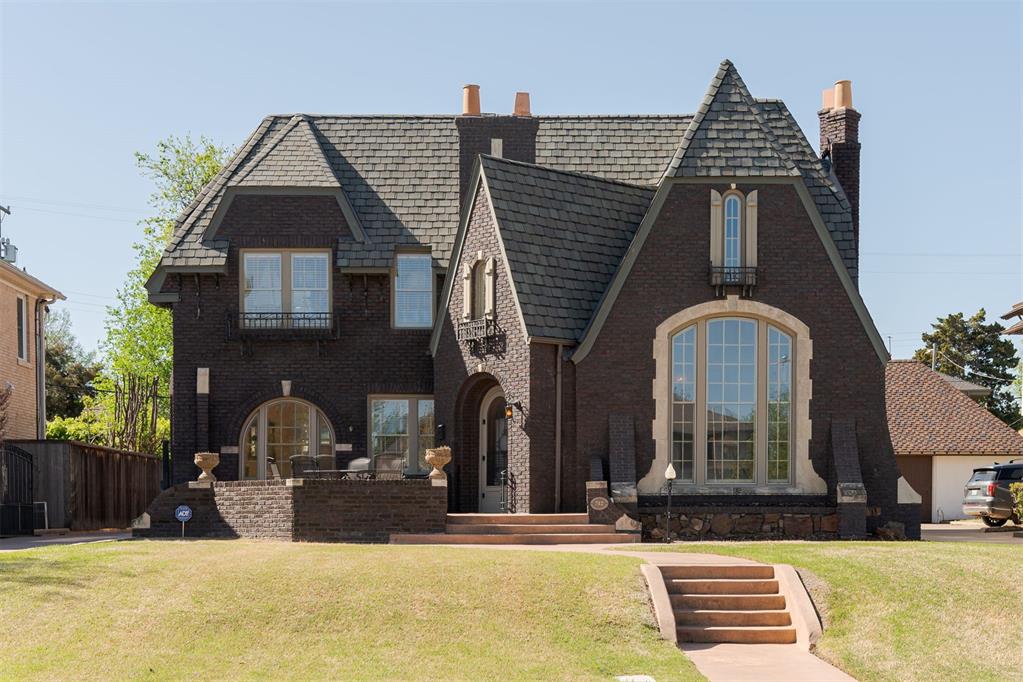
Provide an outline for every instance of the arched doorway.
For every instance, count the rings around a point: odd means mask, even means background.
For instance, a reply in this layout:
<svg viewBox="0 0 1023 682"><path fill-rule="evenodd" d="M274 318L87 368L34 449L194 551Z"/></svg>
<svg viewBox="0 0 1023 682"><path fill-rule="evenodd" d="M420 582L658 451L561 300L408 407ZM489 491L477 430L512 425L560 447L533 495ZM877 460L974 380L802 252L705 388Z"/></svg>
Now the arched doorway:
<svg viewBox="0 0 1023 682"><path fill-rule="evenodd" d="M480 404L479 425L479 511L485 513L496 513L508 511L507 496L508 454L508 427L506 415L506 402L503 390L500 386L495 386L486 393Z"/></svg>
<svg viewBox="0 0 1023 682"><path fill-rule="evenodd" d="M294 398L281 398L264 403L249 416L240 436L239 480L256 480L272 478L292 478L309 469L334 469L334 434L328 419L316 406L306 401Z"/></svg>

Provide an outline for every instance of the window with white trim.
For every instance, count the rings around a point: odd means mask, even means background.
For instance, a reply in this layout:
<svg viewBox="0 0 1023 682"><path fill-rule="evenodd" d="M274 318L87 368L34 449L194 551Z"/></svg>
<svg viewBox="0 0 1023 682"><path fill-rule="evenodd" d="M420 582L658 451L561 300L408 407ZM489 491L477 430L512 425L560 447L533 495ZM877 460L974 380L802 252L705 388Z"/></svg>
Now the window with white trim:
<svg viewBox="0 0 1023 682"><path fill-rule="evenodd" d="M29 358L29 330L30 324L28 310L28 298L20 295L16 297L16 319L17 341L17 356L19 360L27 362Z"/></svg>
<svg viewBox="0 0 1023 682"><path fill-rule="evenodd" d="M792 436L793 340L791 334L764 320L742 317L716 317L695 321L671 335L671 458L680 482L703 484L789 484L792 478Z"/></svg>
<svg viewBox="0 0 1023 682"><path fill-rule="evenodd" d="M433 397L375 396L370 398L369 452L374 468L390 468L386 460L400 459L402 469L409 474L426 474L430 469L425 460L426 450L434 446L435 415Z"/></svg>
<svg viewBox="0 0 1023 682"><path fill-rule="evenodd" d="M394 310L393 317L395 328L430 328L433 324L434 295L433 290L434 279L432 269L432 256L428 254L397 254L393 279L394 298L393 302Z"/></svg>
<svg viewBox="0 0 1023 682"><path fill-rule="evenodd" d="M241 307L244 325L250 327L274 327L278 326L308 328L328 326L331 307L330 284L330 251L244 251L242 255L242 294Z"/></svg>
<svg viewBox="0 0 1023 682"><path fill-rule="evenodd" d="M711 221L710 225L711 237L710 241L711 249L710 260L713 267L726 269L736 272L738 268L752 268L757 266L757 233L758 191L754 190L745 195L736 189L731 189L722 194L715 190L711 190Z"/></svg>

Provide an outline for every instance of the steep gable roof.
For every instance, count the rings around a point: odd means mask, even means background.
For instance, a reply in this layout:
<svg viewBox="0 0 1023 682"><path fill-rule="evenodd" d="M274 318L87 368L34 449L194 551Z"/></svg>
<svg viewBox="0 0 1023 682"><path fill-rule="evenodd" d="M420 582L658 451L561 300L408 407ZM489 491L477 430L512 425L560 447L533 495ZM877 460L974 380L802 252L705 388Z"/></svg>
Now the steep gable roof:
<svg viewBox="0 0 1023 682"><path fill-rule="evenodd" d="M1011 428L924 364L909 360L897 360L887 363L885 388L887 415L890 435L896 455L988 455L992 456L1023 455L1023 438Z"/></svg>
<svg viewBox="0 0 1023 682"><path fill-rule="evenodd" d="M490 199L527 330L529 336L576 341L588 322L633 237L654 193L653 189L482 155L480 162L486 190Z"/></svg>
<svg viewBox="0 0 1023 682"><path fill-rule="evenodd" d="M798 176L799 172L779 143L774 133L767 124L756 101L750 94L734 66L729 60L724 60L712 80L707 93L690 123L666 171L666 177L749 176Z"/></svg>
<svg viewBox="0 0 1023 682"><path fill-rule="evenodd" d="M257 155L230 179L227 186L296 187L341 187L328 162L307 117L295 115Z"/></svg>

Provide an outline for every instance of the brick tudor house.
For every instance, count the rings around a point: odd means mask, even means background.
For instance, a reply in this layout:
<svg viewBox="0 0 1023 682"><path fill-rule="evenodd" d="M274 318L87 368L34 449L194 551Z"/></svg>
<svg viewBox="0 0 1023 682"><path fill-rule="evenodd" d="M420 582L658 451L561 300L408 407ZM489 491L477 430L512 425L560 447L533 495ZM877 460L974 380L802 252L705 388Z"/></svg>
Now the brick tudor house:
<svg viewBox="0 0 1023 682"><path fill-rule="evenodd" d="M478 86L465 86L463 116L269 116L186 211L148 286L152 303L172 309L174 326L173 477L179 484L195 478L194 451L219 451L218 479L290 479L303 468L400 467L409 479L426 472L423 451L441 441L451 446L447 509L462 512L580 512L610 487L590 508L626 512L652 529L663 510L669 462L681 534L860 535L896 521L917 537L918 497L903 495L886 421L884 387L887 353L858 292L859 119L847 80L827 92L820 117L822 158L818 157L782 101L753 98L731 62L724 61L694 115L534 116L521 92L512 115L480 114ZM392 501L382 494L372 504L384 508Z"/></svg>

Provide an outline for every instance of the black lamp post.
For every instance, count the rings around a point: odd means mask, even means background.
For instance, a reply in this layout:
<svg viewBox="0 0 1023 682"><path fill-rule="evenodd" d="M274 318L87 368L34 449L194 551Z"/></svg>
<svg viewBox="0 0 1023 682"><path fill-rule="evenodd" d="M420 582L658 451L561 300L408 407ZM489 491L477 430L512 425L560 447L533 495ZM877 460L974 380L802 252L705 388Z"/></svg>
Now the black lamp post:
<svg viewBox="0 0 1023 682"><path fill-rule="evenodd" d="M665 472L665 476L668 495L666 519L665 542L670 542L670 521L671 513L672 491L674 481L676 478L676 472L671 462L669 462Z"/></svg>

